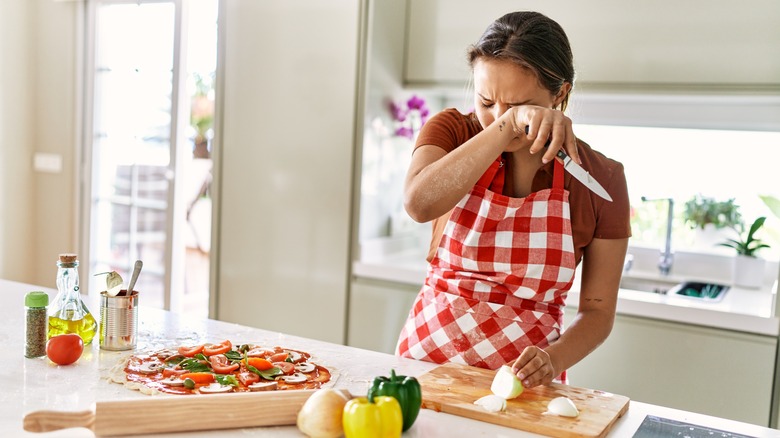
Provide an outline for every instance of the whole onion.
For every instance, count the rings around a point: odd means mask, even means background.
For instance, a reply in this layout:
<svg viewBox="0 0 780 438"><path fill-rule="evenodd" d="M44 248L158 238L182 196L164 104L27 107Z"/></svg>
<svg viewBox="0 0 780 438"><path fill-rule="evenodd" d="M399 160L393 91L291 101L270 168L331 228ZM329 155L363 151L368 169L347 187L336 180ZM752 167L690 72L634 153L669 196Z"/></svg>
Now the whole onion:
<svg viewBox="0 0 780 438"><path fill-rule="evenodd" d="M330 388L326 388L318 390L307 399L297 417L297 426L300 431L306 435L313 438L337 438L343 434L342 417L344 407L349 398L341 391Z"/></svg>

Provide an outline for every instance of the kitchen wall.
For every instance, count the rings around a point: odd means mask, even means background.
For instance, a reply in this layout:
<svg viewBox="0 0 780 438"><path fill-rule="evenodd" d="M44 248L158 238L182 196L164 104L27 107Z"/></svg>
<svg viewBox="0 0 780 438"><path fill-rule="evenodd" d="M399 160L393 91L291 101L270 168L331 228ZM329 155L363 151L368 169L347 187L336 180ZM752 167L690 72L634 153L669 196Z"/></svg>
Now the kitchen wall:
<svg viewBox="0 0 780 438"><path fill-rule="evenodd" d="M0 277L12 280L54 286L57 254L61 252L77 251L76 115L78 111L75 80L76 68L76 31L81 4L77 2L54 2L50 0L3 0L0 4ZM33 171L33 155L40 152L62 156L62 170L56 174Z"/></svg>

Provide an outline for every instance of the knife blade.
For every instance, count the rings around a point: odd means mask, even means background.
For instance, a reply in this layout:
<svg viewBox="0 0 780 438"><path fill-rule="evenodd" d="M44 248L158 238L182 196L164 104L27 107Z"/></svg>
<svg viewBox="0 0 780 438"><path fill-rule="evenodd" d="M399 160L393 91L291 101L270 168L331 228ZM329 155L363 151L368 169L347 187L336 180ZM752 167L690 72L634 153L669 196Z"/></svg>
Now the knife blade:
<svg viewBox="0 0 780 438"><path fill-rule="evenodd" d="M607 201L612 202L612 198L603 186L594 178L581 166L575 162L567 155L563 149L559 149L556 154L563 162L565 168L572 176L583 184L593 192ZM525 125L525 133L528 134L529 127ZM549 146L551 139L547 140L545 147Z"/></svg>

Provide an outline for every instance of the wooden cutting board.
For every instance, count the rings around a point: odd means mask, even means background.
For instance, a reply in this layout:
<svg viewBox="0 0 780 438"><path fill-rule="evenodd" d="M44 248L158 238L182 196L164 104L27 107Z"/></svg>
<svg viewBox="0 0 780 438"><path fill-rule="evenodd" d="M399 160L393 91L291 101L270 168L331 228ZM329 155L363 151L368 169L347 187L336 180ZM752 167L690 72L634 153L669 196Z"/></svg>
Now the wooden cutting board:
<svg viewBox="0 0 780 438"><path fill-rule="evenodd" d="M486 411L483 407L473 404L476 400L491 393L490 387L496 371L456 364L447 364L438 367L419 377L422 390L424 408L554 437L604 437L612 427L617 419L628 410L629 401L627 397L594 390L558 384L554 384L527 389L516 399L508 400L506 411L494 413ZM576 418L561 417L547 413L547 403L552 399L561 396L567 397L573 401L580 413Z"/></svg>
<svg viewBox="0 0 780 438"><path fill-rule="evenodd" d="M156 396L126 400L97 402L94 410L76 412L54 411L38 411L27 414L23 419L24 430L32 432L44 432L75 427L84 427L92 430L96 436L111 436L192 431L279 425L295 425L299 410L315 390L287 390L250 393L174 396ZM350 399L348 391L341 391Z"/></svg>

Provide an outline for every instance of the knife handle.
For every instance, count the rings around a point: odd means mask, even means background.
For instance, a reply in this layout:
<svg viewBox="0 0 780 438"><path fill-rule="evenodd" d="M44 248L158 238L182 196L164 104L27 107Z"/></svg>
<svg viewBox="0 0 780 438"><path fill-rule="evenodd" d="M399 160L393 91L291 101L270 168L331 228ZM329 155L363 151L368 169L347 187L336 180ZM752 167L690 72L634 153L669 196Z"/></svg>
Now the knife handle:
<svg viewBox="0 0 780 438"><path fill-rule="evenodd" d="M91 411L66 412L62 411L47 411L44 410L32 412L24 416L23 423L24 430L31 432L48 432L63 429L78 427L83 427L92 430L95 422L95 413Z"/></svg>
<svg viewBox="0 0 780 438"><path fill-rule="evenodd" d="M568 156L565 151L562 148L557 151L556 155L562 160L567 160ZM550 136L544 146L546 149L551 143L551 138ZM527 124L524 129L526 135L527 135L529 131L529 127Z"/></svg>

